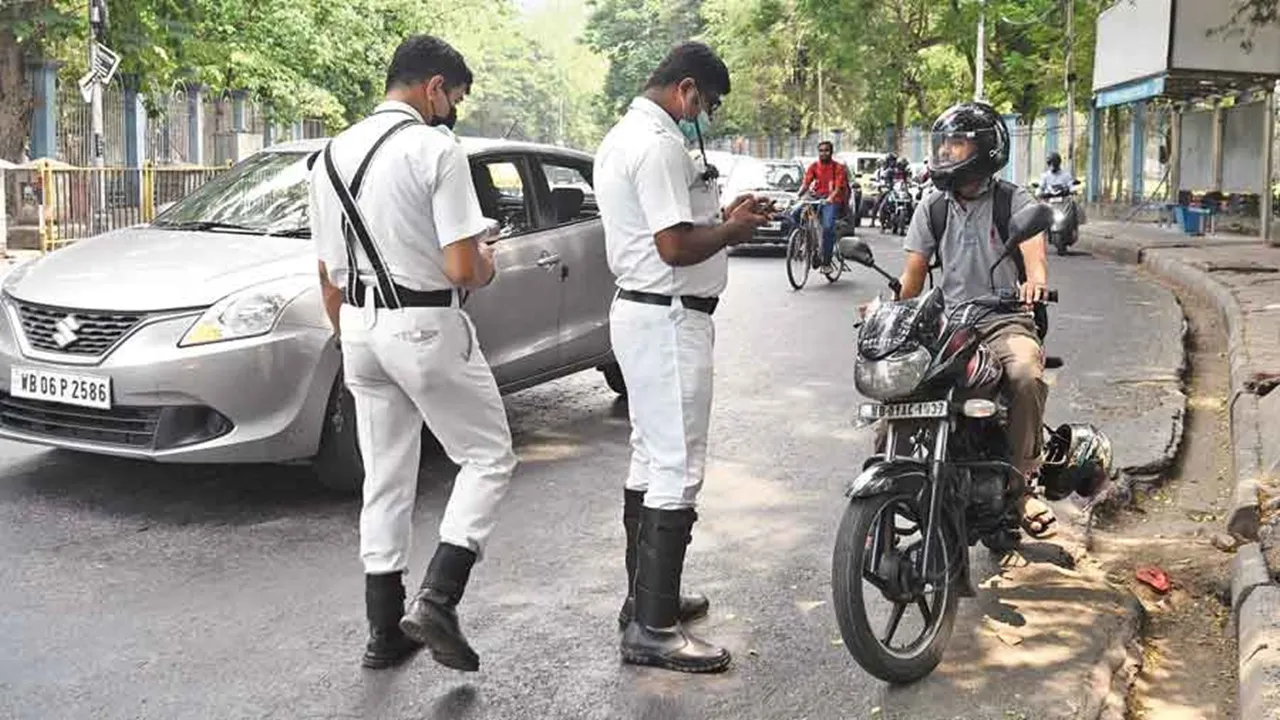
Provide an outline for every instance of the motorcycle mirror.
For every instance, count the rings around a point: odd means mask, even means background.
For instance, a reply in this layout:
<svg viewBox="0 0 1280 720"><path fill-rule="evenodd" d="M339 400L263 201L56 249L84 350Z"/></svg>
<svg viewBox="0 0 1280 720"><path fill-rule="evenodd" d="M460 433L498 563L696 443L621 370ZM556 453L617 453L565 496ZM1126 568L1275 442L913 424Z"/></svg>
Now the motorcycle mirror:
<svg viewBox="0 0 1280 720"><path fill-rule="evenodd" d="M1034 181L1029 184L1033 188L1039 188L1040 184Z"/></svg>
<svg viewBox="0 0 1280 720"><path fill-rule="evenodd" d="M1033 202L1010 217L1008 230L1009 234L1005 250L1006 255L1023 242L1050 229L1053 225L1054 215L1052 208L1043 203Z"/></svg>
<svg viewBox="0 0 1280 720"><path fill-rule="evenodd" d="M870 267L874 265L874 257L872 252L868 245L863 241L855 237L850 236L841 238L838 242L839 251L841 256L846 259L851 260L865 266Z"/></svg>
<svg viewBox="0 0 1280 720"><path fill-rule="evenodd" d="M1078 179L1074 179L1072 185L1074 186L1078 186L1082 184L1082 180Z"/></svg>

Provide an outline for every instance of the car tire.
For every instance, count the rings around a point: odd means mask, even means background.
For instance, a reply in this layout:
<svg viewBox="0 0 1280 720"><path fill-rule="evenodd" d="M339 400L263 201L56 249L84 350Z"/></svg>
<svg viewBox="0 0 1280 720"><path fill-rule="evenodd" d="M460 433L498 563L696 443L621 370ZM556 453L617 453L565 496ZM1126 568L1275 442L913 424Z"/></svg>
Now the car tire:
<svg viewBox="0 0 1280 720"><path fill-rule="evenodd" d="M625 380L619 365L616 362L600 367L601 372L604 374L605 380L609 388L622 397L627 397L627 390Z"/></svg>
<svg viewBox="0 0 1280 720"><path fill-rule="evenodd" d="M364 477L364 470L357 436L354 399L345 386L340 372L332 390L326 407L319 448L312 465L315 480L326 489L346 495L358 494L362 488Z"/></svg>

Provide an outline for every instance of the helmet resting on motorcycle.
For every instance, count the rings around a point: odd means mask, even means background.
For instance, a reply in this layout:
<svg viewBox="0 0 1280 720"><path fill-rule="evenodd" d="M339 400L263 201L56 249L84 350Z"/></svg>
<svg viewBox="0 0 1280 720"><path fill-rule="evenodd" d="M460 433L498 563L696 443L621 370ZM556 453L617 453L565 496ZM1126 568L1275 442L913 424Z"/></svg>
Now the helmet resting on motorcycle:
<svg viewBox="0 0 1280 720"><path fill-rule="evenodd" d="M931 153L928 166L933 183L939 189L945 191L994 175L1004 168L1009 159L1010 142L1008 129L1002 117L989 104L978 102L967 102L952 107L941 114L933 125Z"/></svg>
<svg viewBox="0 0 1280 720"><path fill-rule="evenodd" d="M1052 432L1047 443L1044 463L1041 468L1041 483L1044 488L1046 498L1053 500L1061 499L1075 492L1085 498L1095 496L1110 480L1112 472L1112 445L1106 435L1092 425L1079 423L1070 423L1062 425Z"/></svg>

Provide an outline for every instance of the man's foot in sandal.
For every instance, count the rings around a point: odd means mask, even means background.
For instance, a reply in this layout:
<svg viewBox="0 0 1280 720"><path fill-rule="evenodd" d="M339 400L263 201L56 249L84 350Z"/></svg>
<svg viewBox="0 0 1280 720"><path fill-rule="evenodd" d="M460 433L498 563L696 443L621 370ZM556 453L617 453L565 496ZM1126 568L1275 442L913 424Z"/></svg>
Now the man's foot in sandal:
<svg viewBox="0 0 1280 720"><path fill-rule="evenodd" d="M1032 495L1025 495L1023 501L1022 520L1021 524L1024 531L1033 538L1040 539L1052 536L1055 532L1052 527L1056 521L1052 508L1042 501Z"/></svg>

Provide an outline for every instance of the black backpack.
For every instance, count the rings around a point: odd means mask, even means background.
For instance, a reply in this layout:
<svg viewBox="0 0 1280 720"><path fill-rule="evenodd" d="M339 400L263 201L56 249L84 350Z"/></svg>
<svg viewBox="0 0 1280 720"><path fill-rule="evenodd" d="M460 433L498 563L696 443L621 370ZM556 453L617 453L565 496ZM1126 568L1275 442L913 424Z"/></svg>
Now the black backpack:
<svg viewBox="0 0 1280 720"><path fill-rule="evenodd" d="M926 200L929 204L928 210L929 228L935 243L934 261L930 266L930 276L932 280L932 270L942 266L941 251L949 219L949 196L943 192L935 192ZM1000 179L996 179L993 191L993 221L1003 246L1008 241L1009 223L1012 212L1012 200L1016 185ZM1035 321L1041 339L1047 334L1048 317L1044 304L1037 304L1034 308ZM1009 256L1015 264L1019 281L1024 283L1026 279L1025 265L1020 252L1014 252Z"/></svg>

